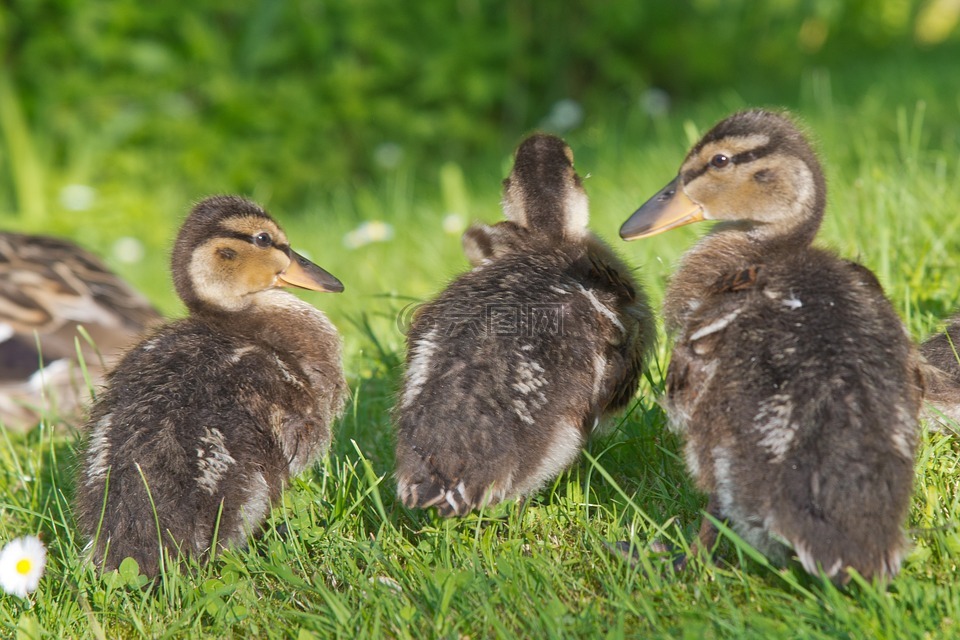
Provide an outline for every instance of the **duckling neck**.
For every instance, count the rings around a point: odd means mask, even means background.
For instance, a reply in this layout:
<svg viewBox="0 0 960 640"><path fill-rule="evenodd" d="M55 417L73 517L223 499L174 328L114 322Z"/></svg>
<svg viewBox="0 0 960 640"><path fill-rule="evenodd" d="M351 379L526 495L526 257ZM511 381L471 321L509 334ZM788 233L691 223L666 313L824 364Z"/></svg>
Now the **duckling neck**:
<svg viewBox="0 0 960 640"><path fill-rule="evenodd" d="M771 254L782 250L807 248L811 245L820 227L824 212L820 209L805 213L801 221L790 226L783 226L771 224L755 223L744 229L746 237L754 243L763 247L763 251ZM738 227L733 227L737 223L721 223L714 231L721 233L739 231ZM732 225L729 230L723 227L726 224Z"/></svg>
<svg viewBox="0 0 960 640"><path fill-rule="evenodd" d="M246 307L236 311L216 313L209 309L196 310L193 315L202 322L215 327L217 331L237 336L243 339L267 345L272 349L291 353L303 360L325 360L339 353L339 339L335 328L324 313L290 293L280 289L271 289L251 295L252 299Z"/></svg>
<svg viewBox="0 0 960 640"><path fill-rule="evenodd" d="M667 333L674 334L682 328L691 314L698 309L704 299L714 294L719 282L751 267L770 263L795 253L808 250L819 225L819 219L815 224L802 226L787 233L772 233L773 229L759 225L750 225L739 222L726 222L718 224L714 229L683 256L680 267L673 277L666 293L664 304L664 316Z"/></svg>

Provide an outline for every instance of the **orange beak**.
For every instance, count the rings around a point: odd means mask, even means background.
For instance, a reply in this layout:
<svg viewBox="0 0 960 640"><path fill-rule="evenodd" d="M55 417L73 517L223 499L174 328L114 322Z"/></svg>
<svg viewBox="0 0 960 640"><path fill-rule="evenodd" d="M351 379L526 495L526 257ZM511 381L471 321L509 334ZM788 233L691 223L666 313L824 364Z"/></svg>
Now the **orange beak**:
<svg viewBox="0 0 960 640"><path fill-rule="evenodd" d="M338 293L344 290L343 284L331 274L290 249L291 263L278 277L277 286L289 285L316 291Z"/></svg>
<svg viewBox="0 0 960 640"><path fill-rule="evenodd" d="M680 187L680 177L678 176L668 184L633 213L620 228L620 237L627 241L652 236L665 231L704 219L704 213L702 207L691 200Z"/></svg>

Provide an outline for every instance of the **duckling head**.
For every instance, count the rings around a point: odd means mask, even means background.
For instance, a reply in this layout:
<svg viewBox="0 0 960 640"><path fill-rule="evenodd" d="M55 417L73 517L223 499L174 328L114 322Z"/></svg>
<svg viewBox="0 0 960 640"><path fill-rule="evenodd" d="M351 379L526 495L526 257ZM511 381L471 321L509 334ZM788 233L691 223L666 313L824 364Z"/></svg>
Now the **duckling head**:
<svg viewBox="0 0 960 640"><path fill-rule="evenodd" d="M645 237L701 220L716 220L730 223L721 228L731 227L745 230L752 237L758 239L786 237L808 244L819 228L826 202L826 185L819 161L805 137L794 123L784 115L763 110L751 110L734 114L717 124L690 150L676 177L635 212L621 227L620 234L625 241Z"/></svg>
<svg viewBox="0 0 960 640"><path fill-rule="evenodd" d="M546 134L534 134L523 141L516 151L513 169L503 183L502 208L507 221L490 226L476 225L467 230L462 240L468 258L474 265L533 243L557 244L567 241L578 241L587 237L589 216L588 200L580 179L574 169L572 150L561 138Z"/></svg>
<svg viewBox="0 0 960 640"><path fill-rule="evenodd" d="M291 286L326 292L342 292L344 287L338 279L292 250L282 229L264 210L248 200L234 196L216 196L204 200L195 206L181 228L172 253L172 269L177 293L191 311L206 311L233 312L245 309L257 302L259 294L280 287Z"/></svg>

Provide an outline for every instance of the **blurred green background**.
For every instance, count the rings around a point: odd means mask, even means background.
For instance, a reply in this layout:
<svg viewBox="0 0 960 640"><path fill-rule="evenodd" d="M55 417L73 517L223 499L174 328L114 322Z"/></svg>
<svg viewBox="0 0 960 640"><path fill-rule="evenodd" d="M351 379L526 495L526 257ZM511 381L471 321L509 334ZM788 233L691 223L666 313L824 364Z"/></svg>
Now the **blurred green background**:
<svg viewBox="0 0 960 640"><path fill-rule="evenodd" d="M500 181L509 169L511 152L524 134L537 128L563 134L573 147L593 203L593 229L616 244L616 229L627 214L672 175L691 139L729 111L748 106L783 106L796 110L817 135L832 182L854 182L867 155L892 153L894 166L909 153L955 172L960 140L960 0L687 0L671 2L580 0L561 2L463 0L403 3L381 0L196 0L191 3L145 3L139 0L7 0L0 14L0 223L5 228L62 234L101 254L168 313L180 313L168 279L166 254L177 225L193 202L212 193L239 193L255 199L278 216L296 245L348 284L342 299L312 298L338 320L367 311L389 317L408 299L428 296L464 266L458 235L470 220L497 220ZM620 249L648 267L655 299L671 262L691 239L682 233L661 243ZM939 314L955 302L948 297L933 305ZM859 245L837 247L849 255L864 252Z"/></svg>
<svg viewBox="0 0 960 640"><path fill-rule="evenodd" d="M628 416L588 447L596 462L577 464L556 486L508 516L443 523L399 508L394 498L390 417L405 341L397 320L407 305L433 295L466 266L459 240L467 223L500 219L500 185L522 136L536 128L563 135L573 149L591 204L591 228L636 267L656 306L680 255L708 225L696 225L627 245L616 236L623 219L673 177L690 143L725 114L747 107L789 108L806 124L825 164L830 202L818 242L874 269L914 338L923 338L960 305L960 0L572 0L568 1L194 0L190 3L135 0L4 0L0 13L0 228L65 235L97 253L170 315L183 313L170 284L167 253L177 228L193 202L213 193L245 194L275 213L296 248L339 277L347 288L343 295L303 294L329 314L345 338L345 366L354 395L324 466L297 480L275 517L297 535L275 534L193 577L173 577L157 599L110 576L100 581L86 564L66 505L73 470L72 435L38 429L1 449L2 532L50 531L51 565L35 603L0 608L0 629L43 627L51 637L114 636L172 637L291 636L398 637L572 636L641 637L952 637L959 619L956 437L925 430L909 532L913 543L904 574L884 598L872 590L797 589L794 574L715 567L675 581L607 556L605 541L691 539L702 501L683 472L682 456L652 398L660 394L668 347L664 340Z"/></svg>

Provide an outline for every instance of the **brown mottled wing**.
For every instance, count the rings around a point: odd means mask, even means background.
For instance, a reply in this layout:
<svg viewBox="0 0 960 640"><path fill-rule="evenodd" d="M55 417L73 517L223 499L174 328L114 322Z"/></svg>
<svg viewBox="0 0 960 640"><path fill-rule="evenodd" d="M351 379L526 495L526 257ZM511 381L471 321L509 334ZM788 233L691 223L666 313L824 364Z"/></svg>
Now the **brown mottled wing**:
<svg viewBox="0 0 960 640"><path fill-rule="evenodd" d="M160 315L145 298L103 264L97 257L74 244L57 238L6 233L0 233L0 321L10 322L17 332L48 331L67 320L80 321L86 318L98 319L138 332L160 319Z"/></svg>
<svg viewBox="0 0 960 640"><path fill-rule="evenodd" d="M696 405L698 396L709 379L708 363L715 349L724 338L724 331L720 329L710 330L710 327L740 306L740 296L763 287L765 282L763 265L754 264L721 276L710 289L710 293L723 299L715 307L715 315L700 322L694 322L687 329L686 335L681 336L673 350L665 381L666 407L679 417L686 414ZM674 424L682 424L683 420L677 420Z"/></svg>
<svg viewBox="0 0 960 640"><path fill-rule="evenodd" d="M758 264L756 265L751 265L737 271L722 276L717 280L712 289L713 293L726 293L743 291L757 287L762 285L763 266Z"/></svg>
<svg viewBox="0 0 960 640"><path fill-rule="evenodd" d="M633 302L636 298L636 293L635 284L628 278L624 277L620 270L607 263L595 255L590 255L590 274L592 278L603 285L602 288L616 292L619 298L627 302Z"/></svg>
<svg viewBox="0 0 960 640"><path fill-rule="evenodd" d="M8 427L27 428L37 421L36 408L50 406L50 398L56 398L59 414L65 417L81 404L88 394L81 375L64 367L50 367L51 363L62 360L64 365L76 357L76 343L78 339L90 372L96 384L102 355L108 362L136 339L142 331L160 320L160 315L149 302L90 253L69 242L56 238L0 232L0 396L0 418ZM30 380L42 364L44 371L45 395ZM94 342L96 351L79 337L78 328L81 324Z"/></svg>

